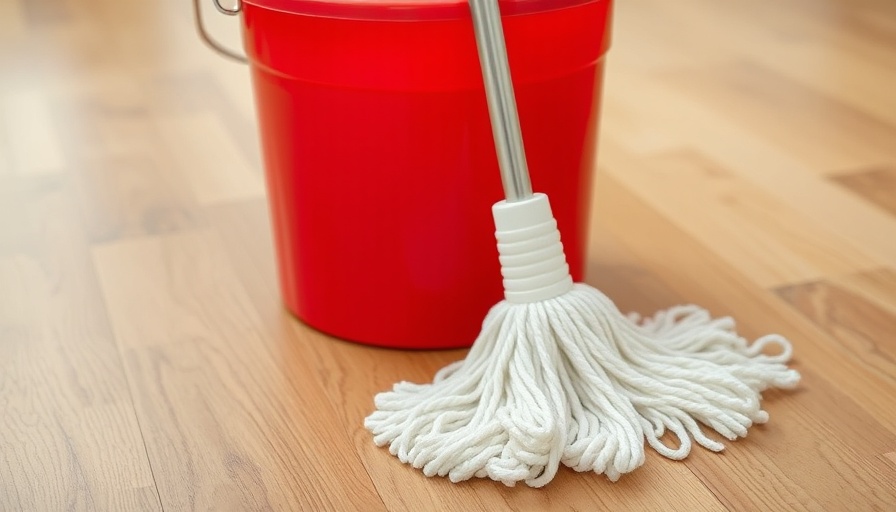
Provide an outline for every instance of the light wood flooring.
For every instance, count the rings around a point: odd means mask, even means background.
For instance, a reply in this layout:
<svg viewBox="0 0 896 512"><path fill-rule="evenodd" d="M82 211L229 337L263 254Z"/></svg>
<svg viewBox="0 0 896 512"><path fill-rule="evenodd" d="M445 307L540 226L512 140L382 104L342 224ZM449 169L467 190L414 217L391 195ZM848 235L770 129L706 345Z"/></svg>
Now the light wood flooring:
<svg viewBox="0 0 896 512"><path fill-rule="evenodd" d="M651 451L645 466L614 484L603 477L564 470L546 489L513 488L483 480L456 485L423 476L373 445L362 424L374 393L401 379L422 381L464 352L405 352L374 349L326 338L286 314L278 296L248 70L214 55L195 37L188 0L0 0L0 511L260 510L409 511L444 510L650 510L837 511L896 510L896 2L889 0L618 0L605 91L588 279L625 309L645 313L680 302L698 302L718 315L731 314L749 338L776 330L792 339L803 381L797 391L766 393L771 421L718 455L697 448L686 462L667 461ZM236 22L207 10L214 32L229 45L239 45Z"/></svg>

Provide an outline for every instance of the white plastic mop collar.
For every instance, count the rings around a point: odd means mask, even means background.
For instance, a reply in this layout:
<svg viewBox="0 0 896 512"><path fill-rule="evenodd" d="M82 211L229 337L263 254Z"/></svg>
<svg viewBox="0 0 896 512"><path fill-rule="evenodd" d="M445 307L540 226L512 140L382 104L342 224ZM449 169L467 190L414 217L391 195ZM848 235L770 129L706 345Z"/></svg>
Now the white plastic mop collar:
<svg viewBox="0 0 896 512"><path fill-rule="evenodd" d="M485 476L511 486L520 481L537 488L552 481L561 463L577 471L593 471L614 480L644 464L645 442L666 458L683 460L690 452L693 442L715 452L724 446L703 433L706 426L730 440L746 436L749 426L769 420L760 403L762 390L793 387L799 382L799 374L785 365L793 353L790 343L779 335L766 335L751 344L736 334L732 318L713 319L705 309L691 305L673 307L646 319L623 315L609 298L591 286L572 281L547 195L531 192L496 0L470 0L495 140L507 200L494 204L493 211L506 298L491 309L467 357L440 370L429 384L400 383L375 397L376 410L364 421L379 446L388 445L391 453L429 476L447 476L454 482ZM678 438L678 448L667 447L660 439L668 431ZM762 353L768 345L780 346L775 356Z"/></svg>

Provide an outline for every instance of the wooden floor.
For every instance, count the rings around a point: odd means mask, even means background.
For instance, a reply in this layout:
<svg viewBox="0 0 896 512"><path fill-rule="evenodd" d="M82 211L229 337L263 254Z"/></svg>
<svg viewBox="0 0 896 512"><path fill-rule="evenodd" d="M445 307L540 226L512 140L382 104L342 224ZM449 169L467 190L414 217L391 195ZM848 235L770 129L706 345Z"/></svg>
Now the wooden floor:
<svg viewBox="0 0 896 512"><path fill-rule="evenodd" d="M187 0L1 0L0 5L0 511L246 510L819 510L896 510L896 3L891 0L620 0L617 6L604 107L588 282L610 295L623 309L647 313L685 300L736 317L745 336L777 331L792 338L803 382L796 392L766 394L771 421L719 455L697 449L686 462L670 462L650 451L646 465L617 483L564 469L546 489L508 488L486 480L457 485L425 477L374 446L362 425L374 393L401 379L423 381L463 352L411 353L371 349L326 338L284 313L277 292L250 85L245 67L223 60L201 45L193 32ZM236 45L235 20L212 17L215 33Z"/></svg>

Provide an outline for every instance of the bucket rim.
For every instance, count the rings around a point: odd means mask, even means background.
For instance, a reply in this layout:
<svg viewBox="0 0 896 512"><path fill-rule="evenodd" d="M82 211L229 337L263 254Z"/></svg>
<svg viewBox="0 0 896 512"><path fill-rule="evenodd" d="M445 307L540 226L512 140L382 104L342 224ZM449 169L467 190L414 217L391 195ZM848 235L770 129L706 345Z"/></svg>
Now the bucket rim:
<svg viewBox="0 0 896 512"><path fill-rule="evenodd" d="M356 20L387 21L430 21L471 18L467 0L242 0L242 4L248 4L254 7L282 12L288 14ZM608 3L612 0L498 0L502 16L534 14L596 3Z"/></svg>

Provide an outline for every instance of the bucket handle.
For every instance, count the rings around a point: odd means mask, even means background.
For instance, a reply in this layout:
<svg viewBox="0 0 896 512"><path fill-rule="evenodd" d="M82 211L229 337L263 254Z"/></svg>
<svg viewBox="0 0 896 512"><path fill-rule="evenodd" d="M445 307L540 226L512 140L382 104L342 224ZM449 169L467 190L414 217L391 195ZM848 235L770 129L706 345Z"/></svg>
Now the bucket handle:
<svg viewBox="0 0 896 512"><path fill-rule="evenodd" d="M193 0L193 5L195 25L198 34L204 43L209 47L221 55L225 57L244 64L248 62L247 57L243 54L238 53L224 46L211 37L206 30L203 20L201 11L200 0ZM212 0L218 11L226 15L231 16L237 15L241 12L242 0L236 0L235 6L231 8L223 6L219 0Z"/></svg>

